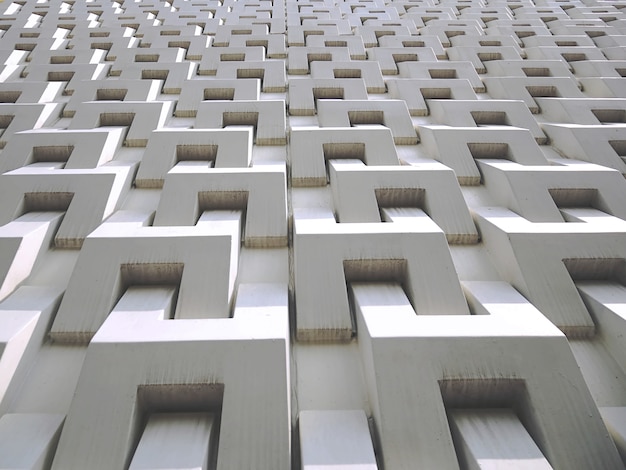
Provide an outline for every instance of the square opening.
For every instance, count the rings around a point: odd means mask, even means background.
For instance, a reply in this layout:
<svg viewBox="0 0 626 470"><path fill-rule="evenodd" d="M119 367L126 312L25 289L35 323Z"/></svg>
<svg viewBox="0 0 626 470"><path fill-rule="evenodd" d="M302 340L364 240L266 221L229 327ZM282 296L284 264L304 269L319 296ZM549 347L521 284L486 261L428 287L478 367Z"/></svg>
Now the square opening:
<svg viewBox="0 0 626 470"><path fill-rule="evenodd" d="M24 194L22 215L31 212L67 212L74 195L72 192L29 192Z"/></svg>
<svg viewBox="0 0 626 470"><path fill-rule="evenodd" d="M71 145L59 145L57 146L37 146L33 147L33 162L67 162L75 147Z"/></svg>
<svg viewBox="0 0 626 470"><path fill-rule="evenodd" d="M609 144L619 157L621 157L626 163L626 140L612 140L608 142Z"/></svg>
<svg viewBox="0 0 626 470"><path fill-rule="evenodd" d="M458 78L456 69L429 69L428 72L432 79L454 79Z"/></svg>
<svg viewBox="0 0 626 470"><path fill-rule="evenodd" d="M66 82L70 81L73 77L75 72L73 71L50 71L47 76L47 80L50 81L57 81Z"/></svg>
<svg viewBox="0 0 626 470"><path fill-rule="evenodd" d="M313 88L313 95L315 102L319 99L344 99L344 87L319 87L317 88Z"/></svg>
<svg viewBox="0 0 626 470"><path fill-rule="evenodd" d="M526 89L532 97L560 97L558 92L557 87L550 85L539 85L537 86L527 86Z"/></svg>
<svg viewBox="0 0 626 470"><path fill-rule="evenodd" d="M203 100L234 100L235 90L234 88L219 88L205 88L203 91Z"/></svg>
<svg viewBox="0 0 626 470"><path fill-rule="evenodd" d="M574 282L581 281L601 281L617 283L626 287L626 260L622 258L571 258L562 260L571 277Z"/></svg>
<svg viewBox="0 0 626 470"><path fill-rule="evenodd" d="M108 88L104 89L98 89L96 93L96 101L123 101L128 93L128 89L119 89Z"/></svg>
<svg viewBox="0 0 626 470"><path fill-rule="evenodd" d="M22 93L21 91L0 91L0 102L3 103L16 103Z"/></svg>
<svg viewBox="0 0 626 470"><path fill-rule="evenodd" d="M104 113L100 114L99 127L109 127L130 126L132 123L136 113L127 113L121 112L119 113Z"/></svg>
<svg viewBox="0 0 626 470"><path fill-rule="evenodd" d="M379 207L382 208L404 207L413 208L424 208L426 191L422 188L375 188L375 196Z"/></svg>
<svg viewBox="0 0 626 470"><path fill-rule="evenodd" d="M626 123L626 109L592 109L591 111L595 116L601 123Z"/></svg>
<svg viewBox="0 0 626 470"><path fill-rule="evenodd" d="M482 142L478 143L467 143L467 145L471 154L474 159L500 159L511 160L510 146L506 143L488 142Z"/></svg>
<svg viewBox="0 0 626 470"><path fill-rule="evenodd" d="M131 287L144 286L161 287L173 287L175 291L174 297L172 303L172 309L169 313L168 319L173 319L176 313L177 300L184 268L184 263L128 263L120 265L120 280L115 303L117 304L124 294Z"/></svg>
<svg viewBox="0 0 626 470"><path fill-rule="evenodd" d="M224 385L213 383L199 383L197 384L158 384L140 385L137 389L135 413L132 427L131 448L127 460L127 469L137 451L141 440L148 425L154 425L154 418L162 422L169 417L175 420L179 418L192 417L204 418L208 417L212 419L211 434L207 446L208 462L203 462L209 470L214 470L216 466L217 452L219 441L219 434L224 394ZM162 443L167 447L167 441Z"/></svg>
<svg viewBox="0 0 626 470"><path fill-rule="evenodd" d="M345 78L362 78L362 73L360 69L335 69L333 70L334 78L338 79Z"/></svg>
<svg viewBox="0 0 626 470"><path fill-rule="evenodd" d="M413 62L418 61L418 55L413 53L395 53L397 54L392 54L392 57L395 63L409 62Z"/></svg>
<svg viewBox="0 0 626 470"><path fill-rule="evenodd" d="M584 207L589 208L596 208L598 201L599 194L596 188L553 188L548 190L558 208L580 208Z"/></svg>
<svg viewBox="0 0 626 470"><path fill-rule="evenodd" d="M142 79L147 80L167 80L169 72L169 70L158 70L152 69L154 70L142 70L141 77Z"/></svg>
<svg viewBox="0 0 626 470"><path fill-rule="evenodd" d="M547 77L551 76L551 73L549 68L545 67L523 67L522 70L527 77Z"/></svg>
<svg viewBox="0 0 626 470"><path fill-rule="evenodd" d="M452 99L452 93L450 88L446 88L440 87L437 88L433 87L427 88L420 88L420 92L424 99Z"/></svg>
<svg viewBox="0 0 626 470"><path fill-rule="evenodd" d="M245 53L223 53L225 54L220 54L220 61L226 62L229 61L245 61Z"/></svg>
<svg viewBox="0 0 626 470"><path fill-rule="evenodd" d="M483 62L497 60L502 60L503 58L501 53L499 52L479 52L477 55L479 59Z"/></svg>
<svg viewBox="0 0 626 470"><path fill-rule="evenodd" d="M385 123L384 116L384 112L379 110L359 110L355 111L349 111L348 115L351 126L362 125L377 125L375 124L384 125Z"/></svg>
<svg viewBox="0 0 626 470"><path fill-rule="evenodd" d="M176 146L176 162L189 161L215 161L218 149L218 146L209 144L203 145L184 144Z"/></svg>
<svg viewBox="0 0 626 470"><path fill-rule="evenodd" d="M470 114L477 126L484 125L498 125L502 126L506 125L510 125L507 116L506 112L500 111L492 111L483 110L479 111L471 111Z"/></svg>
<svg viewBox="0 0 626 470"><path fill-rule="evenodd" d="M332 54L328 53L310 53L308 54L307 55L307 60L310 65L311 62L318 61L332 61Z"/></svg>

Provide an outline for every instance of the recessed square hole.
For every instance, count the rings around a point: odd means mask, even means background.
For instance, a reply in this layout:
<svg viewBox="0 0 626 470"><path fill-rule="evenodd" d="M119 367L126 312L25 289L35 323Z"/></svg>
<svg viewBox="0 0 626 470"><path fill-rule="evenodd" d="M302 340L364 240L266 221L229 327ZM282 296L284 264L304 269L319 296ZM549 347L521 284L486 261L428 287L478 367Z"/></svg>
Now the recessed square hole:
<svg viewBox="0 0 626 470"><path fill-rule="evenodd" d="M452 99L451 89L449 88L437 87L439 88L431 87L429 88L420 88L420 92L424 99Z"/></svg>
<svg viewBox="0 0 626 470"><path fill-rule="evenodd" d="M325 47L347 47L348 45L347 41L325 41Z"/></svg>
<svg viewBox="0 0 626 470"><path fill-rule="evenodd" d="M377 188L375 191L375 195L379 208L394 208L398 207L413 208L418 208L423 209L425 205L425 201L426 191L422 188Z"/></svg>
<svg viewBox="0 0 626 470"><path fill-rule="evenodd" d="M328 53L310 53L308 54L307 55L307 60L310 65L311 62L318 61L332 61L332 54Z"/></svg>
<svg viewBox="0 0 626 470"><path fill-rule="evenodd" d="M351 143L325 143L322 145L325 161L336 159L357 159L363 161L365 164L365 144L360 142L355 142Z"/></svg>
<svg viewBox="0 0 626 470"><path fill-rule="evenodd" d="M220 54L220 61L226 62L227 61L245 61L245 53L226 53L224 54Z"/></svg>
<svg viewBox="0 0 626 470"><path fill-rule="evenodd" d="M223 114L222 121L223 127L230 126L254 126L255 130L258 123L259 113L250 111L251 112L224 112Z"/></svg>
<svg viewBox="0 0 626 470"><path fill-rule="evenodd" d="M522 70L528 78L529 77L547 77L551 76L551 73L549 68L545 67L523 67Z"/></svg>
<svg viewBox="0 0 626 470"><path fill-rule="evenodd" d="M184 145L176 145L176 162L187 161L215 161L218 149L217 145L206 144L204 145L182 144Z"/></svg>
<svg viewBox="0 0 626 470"><path fill-rule="evenodd" d="M142 70L141 77L144 80L165 80L168 78L169 70L165 69L166 70Z"/></svg>
<svg viewBox="0 0 626 470"><path fill-rule="evenodd" d="M580 61L587 60L587 58L586 54L582 53L562 53L561 55L565 61L570 62Z"/></svg>
<svg viewBox="0 0 626 470"><path fill-rule="evenodd" d="M362 78L362 73L360 69L335 69L333 70L334 78L338 79L343 78Z"/></svg>
<svg viewBox="0 0 626 470"><path fill-rule="evenodd" d="M263 80L265 71L264 69L238 69L237 72L237 77L238 79L247 78L255 78Z"/></svg>
<svg viewBox="0 0 626 470"><path fill-rule="evenodd" d="M235 90L234 88L206 88L203 92L203 100L234 100Z"/></svg>
<svg viewBox="0 0 626 470"><path fill-rule="evenodd" d="M36 162L67 162L75 147L71 145L59 145L57 146L37 146L33 147L33 160Z"/></svg>
<svg viewBox="0 0 626 470"><path fill-rule="evenodd" d="M8 128L15 116L13 115L0 115L0 129L4 129Z"/></svg>
<svg viewBox="0 0 626 470"><path fill-rule="evenodd" d="M159 54L138 54L134 57L135 62L158 62L159 58Z"/></svg>
<svg viewBox="0 0 626 470"><path fill-rule="evenodd" d="M322 99L344 99L344 87L319 87L317 88L313 88L313 95L315 100Z"/></svg>
<svg viewBox="0 0 626 470"><path fill-rule="evenodd" d="M507 143L485 142L479 143L467 143L467 145L471 154L474 159L501 159L510 160L511 158L509 145Z"/></svg>
<svg viewBox="0 0 626 470"><path fill-rule="evenodd" d="M98 89L96 93L96 101L123 101L127 95L128 89L115 89L111 88L109 89Z"/></svg>
<svg viewBox="0 0 626 470"><path fill-rule="evenodd" d="M401 53L403 54L397 53L399 54L392 54L392 57L395 63L408 62L413 62L418 61L418 56L417 54L407 53Z"/></svg>
<svg viewBox="0 0 626 470"><path fill-rule="evenodd" d="M377 124L384 125L384 112L379 110L359 110L355 111L348 111L348 115L351 126L360 125L372 125Z"/></svg>
<svg viewBox="0 0 626 470"><path fill-rule="evenodd" d="M50 64L70 64L74 62L75 58L75 56L67 55L62 55L60 56L54 56L50 57Z"/></svg>
<svg viewBox="0 0 626 470"><path fill-rule="evenodd" d="M527 86L526 89L532 97L559 97L558 91L555 86L547 85L541 85L537 86Z"/></svg>
<svg viewBox="0 0 626 470"><path fill-rule="evenodd" d="M99 127L120 126L130 126L132 123L136 113L127 113L121 112L119 113L104 113L100 114L100 118Z"/></svg>
<svg viewBox="0 0 626 470"><path fill-rule="evenodd" d="M50 81L57 81L66 82L70 81L73 77L75 72L73 71L50 71L47 76L47 80Z"/></svg>
<svg viewBox="0 0 626 470"><path fill-rule="evenodd" d="M499 52L479 52L477 55L479 59L483 62L497 60L502 60L503 58L501 53Z"/></svg>
<svg viewBox="0 0 626 470"><path fill-rule="evenodd" d="M428 72L432 79L454 79L458 78L456 69L429 69Z"/></svg>
<svg viewBox="0 0 626 470"><path fill-rule="evenodd" d="M506 112L500 111L471 111L470 113L473 119L477 125L510 125L507 116Z"/></svg>
<svg viewBox="0 0 626 470"><path fill-rule="evenodd" d="M553 188L548 190L557 207L562 208L593 208L596 206L598 199L598 191L594 188Z"/></svg>
<svg viewBox="0 0 626 470"><path fill-rule="evenodd" d="M18 100L22 93L22 91L0 91L0 102L3 103L14 103Z"/></svg>
<svg viewBox="0 0 626 470"><path fill-rule="evenodd" d="M30 192L24 194L22 215L31 212L63 212L67 211L74 195L72 192Z"/></svg>
<svg viewBox="0 0 626 470"><path fill-rule="evenodd" d="M595 116L601 123L626 123L626 109L592 109L591 111Z"/></svg>
<svg viewBox="0 0 626 470"><path fill-rule="evenodd" d="M622 258L573 258L562 260L573 281L600 281L615 282L626 286L626 260Z"/></svg>

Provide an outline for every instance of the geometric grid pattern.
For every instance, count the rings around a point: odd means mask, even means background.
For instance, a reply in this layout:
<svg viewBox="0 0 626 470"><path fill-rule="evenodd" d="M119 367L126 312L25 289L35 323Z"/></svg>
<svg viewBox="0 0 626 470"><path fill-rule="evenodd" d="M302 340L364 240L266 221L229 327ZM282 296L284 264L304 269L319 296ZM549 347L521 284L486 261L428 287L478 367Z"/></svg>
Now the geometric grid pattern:
<svg viewBox="0 0 626 470"><path fill-rule="evenodd" d="M0 3L0 449L0 469L388 469L620 469L626 458L626 2L595 0L86 0L26 0Z"/></svg>

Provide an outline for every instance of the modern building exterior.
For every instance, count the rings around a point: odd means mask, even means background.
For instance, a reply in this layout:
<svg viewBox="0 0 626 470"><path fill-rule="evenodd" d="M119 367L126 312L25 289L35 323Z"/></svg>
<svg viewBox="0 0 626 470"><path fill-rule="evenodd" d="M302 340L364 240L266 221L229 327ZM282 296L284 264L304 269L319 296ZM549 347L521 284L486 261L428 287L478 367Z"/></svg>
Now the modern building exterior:
<svg viewBox="0 0 626 470"><path fill-rule="evenodd" d="M105 470L268 470L623 469L626 456L626 1L580 0L4 0L0 6L0 469Z"/></svg>

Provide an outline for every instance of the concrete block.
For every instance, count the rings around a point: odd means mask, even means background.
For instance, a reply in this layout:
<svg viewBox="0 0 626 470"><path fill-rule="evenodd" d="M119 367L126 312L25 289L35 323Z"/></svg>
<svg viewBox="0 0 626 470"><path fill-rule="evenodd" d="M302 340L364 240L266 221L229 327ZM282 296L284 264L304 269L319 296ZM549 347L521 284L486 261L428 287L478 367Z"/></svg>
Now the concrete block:
<svg viewBox="0 0 626 470"><path fill-rule="evenodd" d="M215 429L217 423L212 413L196 413L188 412L186 413L155 413L150 415L128 470L188 469L208 470L210 461L214 461L216 456L209 455L214 451L209 444L215 442L213 435L218 433Z"/></svg>
<svg viewBox="0 0 626 470"><path fill-rule="evenodd" d="M505 209L497 208L482 208L475 211L477 224L494 262L502 276L539 308L544 315L570 337L589 337L594 334L595 326L575 287L572 275L585 277L595 270L601 272L610 265L609 258L622 258L626 225L621 219L611 218L603 223L533 223ZM496 249L502 250L494 257Z"/></svg>
<svg viewBox="0 0 626 470"><path fill-rule="evenodd" d="M583 98L584 96L578 87L577 83L572 79L564 77L484 77L483 81L487 89L488 94L493 98L500 99L505 99L522 100L533 114L540 113L540 109L534 98L539 97L574 98Z"/></svg>
<svg viewBox="0 0 626 470"><path fill-rule="evenodd" d="M78 105L76 112L68 128L73 129L89 129L97 127L127 127L124 145L131 147L146 147L151 131L164 127L167 120L172 114L173 102L169 101L156 101L152 102L138 101L107 102L95 101L88 101Z"/></svg>
<svg viewBox="0 0 626 470"><path fill-rule="evenodd" d="M29 212L0 227L0 246L2 246L2 255L0 259L0 299L4 298L17 288L39 265L42 255L52 243L62 221L63 214L59 212Z"/></svg>
<svg viewBox="0 0 626 470"><path fill-rule="evenodd" d="M127 465L134 448L129 444L144 412L173 412L221 409L216 469L260 467L287 470L290 465L289 335L286 285L241 285L233 318L176 321L162 318L163 311L150 311L154 306L163 306L159 287L153 287L143 294L143 307L132 313L114 310L91 343L52 466L54 470L85 467L96 470ZM93 392L107 397L110 412L103 415L92 404ZM263 423L264 432L259 433L255 423ZM250 389L255 389L255 400L250 400ZM264 370L261 376L252 372Z"/></svg>
<svg viewBox="0 0 626 470"><path fill-rule="evenodd" d="M304 116L315 115L316 109L317 100L328 99L367 100L368 96L364 81L358 78L334 79L306 79L293 80L289 88L289 115Z"/></svg>
<svg viewBox="0 0 626 470"><path fill-rule="evenodd" d="M504 159L527 165L546 165L547 161L529 130L518 128L470 128L452 127L433 125L435 126L418 126L421 142L428 154L455 171L461 185L478 185L481 181L481 176L475 161L479 159Z"/></svg>
<svg viewBox="0 0 626 470"><path fill-rule="evenodd" d="M485 92L485 87L474 67L471 62L447 61L440 61L438 62L419 63L409 62L403 62L397 65L401 78L434 79L465 79L469 81L476 93Z"/></svg>
<svg viewBox="0 0 626 470"><path fill-rule="evenodd" d="M359 160L329 160L329 171L335 212L338 223L374 223L381 222L381 212L383 208L409 207L423 209L444 232L449 243L474 243L478 241L478 235L453 172L440 164L422 164L409 167L403 166L366 166Z"/></svg>
<svg viewBox="0 0 626 470"><path fill-rule="evenodd" d="M45 470L49 467L53 457L65 416L52 414L32 414L12 413L3 415L0 419L0 468L10 470Z"/></svg>
<svg viewBox="0 0 626 470"><path fill-rule="evenodd" d="M216 75L218 67L222 62L233 61L237 62L260 61L265 60L265 48L261 46L247 47L237 47L229 46L227 49L212 47L204 53L198 67L198 75Z"/></svg>
<svg viewBox="0 0 626 470"><path fill-rule="evenodd" d="M429 114L428 102L433 99L468 100L477 99L476 95L469 81L464 79L388 79L387 84L391 98L404 100L408 106L411 116L425 116Z"/></svg>
<svg viewBox="0 0 626 470"><path fill-rule="evenodd" d="M291 180L294 186L325 186L327 182L327 162L331 159L361 159L367 166L396 165L400 164L390 129L382 126L371 126L366 129L357 127L318 128L307 127L292 129L290 135Z"/></svg>
<svg viewBox="0 0 626 470"><path fill-rule="evenodd" d="M9 412L14 405L42 346L46 339L48 328L60 301L61 295L60 291L49 288L22 286L0 304L0 344L2 351L0 357L0 410L3 414ZM4 452L0 452L0 463L6 464L2 459L2 455L7 456ZM4 444L8 436L1 440Z"/></svg>
<svg viewBox="0 0 626 470"><path fill-rule="evenodd" d="M621 465L619 457L587 389L565 337L535 308L506 283L477 282L464 284L473 310L484 314L468 316L423 316L415 314L400 285L361 283L352 284L359 342L369 395L373 402L373 415L384 452L383 461L386 467L398 468L419 465L431 468L454 467L458 465L446 416L448 408L472 408L515 407L520 410L530 434L549 462L555 467L597 465L599 457L608 468ZM419 376L410 373L421 360L427 365ZM550 367L538 367L547 353L554 360ZM603 447L603 453L590 455L589 449ZM554 361L559 361L558 373L553 372ZM477 338L490 338L488 346ZM547 394L545 389L553 387L556 392ZM414 426L418 423L428 422L429 426Z"/></svg>
<svg viewBox="0 0 626 470"><path fill-rule="evenodd" d="M626 155L626 148L624 144L626 140L626 128L623 124L606 126L607 125L557 124L547 123L542 125L542 129L548 135L553 146L560 150L568 158L577 159L605 166L619 171L626 175L626 165L622 157Z"/></svg>
<svg viewBox="0 0 626 470"><path fill-rule="evenodd" d="M526 129L531 132L538 144L546 144L548 140L541 128L523 102L511 100L441 100L433 99L428 102L430 114L438 123L456 127L467 127L508 126Z"/></svg>
<svg viewBox="0 0 626 470"><path fill-rule="evenodd" d="M73 117L81 103L88 101L155 101L160 93L163 86L163 80L116 79L118 80L106 80L84 81L79 83L73 93L63 110L63 117Z"/></svg>
<svg viewBox="0 0 626 470"><path fill-rule="evenodd" d="M124 134L124 128L98 128L86 130L39 129L19 132L9 141L5 152L6 158L0 162L0 172L4 173L34 164L52 165L56 162L63 164L63 169L93 169L111 161L122 145Z"/></svg>
<svg viewBox="0 0 626 470"><path fill-rule="evenodd" d="M369 101L356 100L323 100L318 102L318 118L320 127L351 127L363 125L367 126L376 125L382 125L390 129L396 145L409 145L416 144L419 139L410 117L406 102L399 100Z"/></svg>
<svg viewBox="0 0 626 470"><path fill-rule="evenodd" d="M358 467L364 470L378 470L365 413L361 410L347 410L333 411L307 410L299 412L299 428L301 448L301 460L303 470L317 470L330 469L338 467Z"/></svg>
<svg viewBox="0 0 626 470"><path fill-rule="evenodd" d="M194 127L198 129L222 129L228 126L254 126L254 144L259 145L286 145L286 127L285 102L280 100L248 101L250 100L232 101L214 100L216 101L204 101L199 104Z"/></svg>
<svg viewBox="0 0 626 470"><path fill-rule="evenodd" d="M419 224L396 223L382 224L355 223L345 224L321 223L317 220L296 219L294 241L294 273L296 290L297 336L300 341L348 341L353 337L353 327L345 284L355 280L387 281L394 280L404 283L413 304L419 313L425 315L457 314L462 315L468 312L452 262L444 235L432 221L423 217ZM439 262L432 264L422 262L425 256L437 256ZM446 294L441 288L442 284L446 286Z"/></svg>
<svg viewBox="0 0 626 470"><path fill-rule="evenodd" d="M161 188L166 175L178 162L205 162L207 167L225 168L232 167L247 168L251 163L253 129L241 127L218 130L192 129L177 130L173 129L165 129L154 131L151 136L135 180L136 187L147 188Z"/></svg>
<svg viewBox="0 0 626 470"><path fill-rule="evenodd" d="M240 245L240 213L227 211L204 214L197 227L154 227L144 226L149 220L145 214L129 214L119 212L87 237L70 280L69 285L50 332L50 336L57 342L84 343L89 341L108 316L124 288L130 285L156 285L165 284L178 286L178 301L175 313L175 318L228 318L235 282ZM188 250L192 246L202 247L200 252ZM102 259L102 254L107 254L106 259Z"/></svg>
<svg viewBox="0 0 626 470"><path fill-rule="evenodd" d="M61 103L32 103L28 104L6 103L0 104L0 128L1 132L0 141L0 148L4 148L14 134L21 131L33 129L38 129L50 126L59 119L63 107Z"/></svg>
<svg viewBox="0 0 626 470"><path fill-rule="evenodd" d="M250 168L211 168L179 163L166 176L162 194L154 221L154 226L193 226L204 211L217 210L240 210L245 216L245 228L243 232L243 239L246 246L266 247L287 246L287 192L286 169L284 164L254 166Z"/></svg>
<svg viewBox="0 0 626 470"><path fill-rule="evenodd" d="M503 466L513 469L542 469L549 470L553 469L513 411L509 409L452 409L448 413L457 454L465 466L472 469L496 469Z"/></svg>
<svg viewBox="0 0 626 470"><path fill-rule="evenodd" d="M350 61L317 61L310 64L312 79L337 79L358 78L362 79L365 83L368 93L378 94L387 92L379 63L368 61L358 61L352 60Z"/></svg>
<svg viewBox="0 0 626 470"><path fill-rule="evenodd" d="M92 169L82 170L60 170L44 166L30 166L11 171L0 176L0 194L4 204L0 213L0 223L5 224L17 218L25 212L52 211L65 211L65 215L56 233L54 240L56 247L79 248L84 238L119 207L130 188L136 165L131 163L115 162Z"/></svg>

